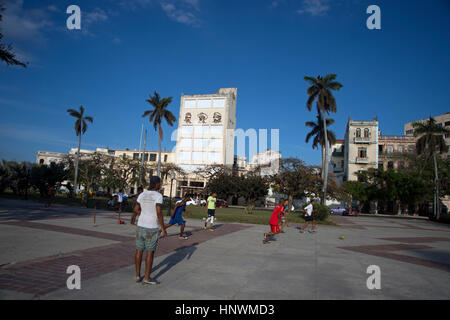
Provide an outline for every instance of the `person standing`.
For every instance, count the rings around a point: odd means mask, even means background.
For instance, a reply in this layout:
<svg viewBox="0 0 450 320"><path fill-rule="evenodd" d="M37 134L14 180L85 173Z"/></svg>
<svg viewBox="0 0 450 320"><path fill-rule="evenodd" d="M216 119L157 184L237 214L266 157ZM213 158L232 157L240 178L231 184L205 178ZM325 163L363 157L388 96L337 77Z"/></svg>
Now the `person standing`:
<svg viewBox="0 0 450 320"><path fill-rule="evenodd" d="M311 200L310 204L304 208L305 216L304 215L305 221L305 222L301 230L300 229L300 233L303 233L306 228L307 228L308 224L312 221L312 227L310 231L308 232L312 233L316 232L315 227L316 227L316 223L315 218L313 212L315 211L314 208L315 201L313 200Z"/></svg>
<svg viewBox="0 0 450 320"><path fill-rule="evenodd" d="M207 199L207 211L208 217L205 221L204 228L206 231L208 222L210 222L210 226L209 230L212 231L214 231L213 227L215 215L217 198L216 199L217 195L214 191Z"/></svg>
<svg viewBox="0 0 450 320"><path fill-rule="evenodd" d="M121 224L121 213L122 209L123 197L124 197L122 189L120 189L117 195L118 209L118 224Z"/></svg>
<svg viewBox="0 0 450 320"><path fill-rule="evenodd" d="M52 201L53 198L55 194L55 190L54 186L50 186L49 191L48 189L48 194L47 203L45 207L50 208Z"/></svg>
<svg viewBox="0 0 450 320"><path fill-rule="evenodd" d="M284 229L287 223L287 214L289 203L288 199L287 201L286 199L283 204L283 208L280 215L281 225L280 232L283 233L284 233Z"/></svg>
<svg viewBox="0 0 450 320"><path fill-rule="evenodd" d="M154 253L157 247L160 232L162 238L168 235L165 229L162 211L163 196L159 192L161 185L161 179L157 176L152 176L150 180L150 185L149 189L141 193L134 208L131 220L131 225L136 225L135 220L137 215L140 215L136 228L136 251L135 255L136 277L136 282L142 282L144 284L157 284L158 282L150 277L151 271L153 264ZM141 276L141 266L143 254L144 251L147 251L145 263L145 275L143 280Z"/></svg>

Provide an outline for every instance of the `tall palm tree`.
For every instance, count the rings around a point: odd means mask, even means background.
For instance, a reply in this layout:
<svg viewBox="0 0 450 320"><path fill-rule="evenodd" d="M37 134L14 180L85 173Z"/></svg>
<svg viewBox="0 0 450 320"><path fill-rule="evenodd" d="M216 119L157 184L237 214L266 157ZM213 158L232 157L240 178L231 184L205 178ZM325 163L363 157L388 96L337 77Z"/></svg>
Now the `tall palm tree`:
<svg viewBox="0 0 450 320"><path fill-rule="evenodd" d="M321 114L322 113L318 112L317 117L317 122L309 121L305 123L306 126L312 128L310 132L307 134L305 142L308 143L311 138L314 138L312 147L315 149L320 145L322 150L322 169L324 166L325 157L324 154L326 148L324 148L325 144L325 134L324 127ZM327 138L330 148L336 141L336 137L333 131L327 129ZM334 123L334 119L328 118L326 121L327 128Z"/></svg>
<svg viewBox="0 0 450 320"><path fill-rule="evenodd" d="M450 134L450 130L447 129L437 124L435 119L431 117L426 122L416 122L412 124L414 131L414 136L419 137L416 142L416 151L418 155L424 155L428 158L433 156L435 176L435 203L434 207L436 211L436 217L438 220L440 216L439 203L438 169L437 167L436 152L445 153L449 150L444 138L444 134Z"/></svg>
<svg viewBox="0 0 450 320"><path fill-rule="evenodd" d="M75 127L75 132L78 137L78 149L75 167L74 187L76 193L77 191L78 170L80 155L81 137L86 131L88 127L86 121L93 123L93 118L89 116L85 116L84 113L85 110L83 106L79 106L79 111L72 109L68 109L67 111L70 115L71 116L76 118L75 124L74 129Z"/></svg>
<svg viewBox="0 0 450 320"><path fill-rule="evenodd" d="M158 130L159 136L159 150L157 170L157 175L160 176L161 172L161 142L163 138L162 121L165 120L169 126L173 126L173 124L176 120L175 116L170 112L167 108L172 101L172 97L160 98L160 95L155 91L153 97L151 94L149 95L150 99L145 99L149 104L154 107L154 109L145 111L142 117L144 118L149 116L149 120L153 125L155 131Z"/></svg>
<svg viewBox="0 0 450 320"><path fill-rule="evenodd" d="M337 74L329 74L324 77L319 75L315 78L313 77L305 76L304 80L308 82L311 86L307 90L308 97L307 104L307 109L311 112L313 103L316 99L316 106L319 113L322 113L322 118L324 134L324 143L323 147L328 146L328 137L326 123L326 117L325 113L336 112L337 108L336 101L332 93L332 90L336 91L342 88L342 84L336 81ZM323 165L324 179L322 204L326 202L326 195L328 171L328 152L324 152L325 158Z"/></svg>

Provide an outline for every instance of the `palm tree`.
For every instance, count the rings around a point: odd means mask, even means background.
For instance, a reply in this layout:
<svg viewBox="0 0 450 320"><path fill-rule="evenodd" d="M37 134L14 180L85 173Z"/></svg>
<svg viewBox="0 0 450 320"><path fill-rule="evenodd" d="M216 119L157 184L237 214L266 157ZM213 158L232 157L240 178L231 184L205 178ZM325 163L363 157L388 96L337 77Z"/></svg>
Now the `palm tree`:
<svg viewBox="0 0 450 320"><path fill-rule="evenodd" d="M173 126L173 124L176 120L175 116L170 112L167 108L172 101L172 97L163 98L161 99L159 94L155 91L153 97L151 94L149 95L150 99L146 99L147 102L154 107L154 109L145 111L142 117L144 118L149 116L149 120L153 125L155 131L158 130L159 136L159 150L157 170L157 175L160 176L161 172L161 142L163 138L162 122L164 118L169 126Z"/></svg>
<svg viewBox="0 0 450 320"><path fill-rule="evenodd" d="M85 116L84 113L85 110L83 106L80 106L79 111L72 109L68 109L67 112L72 116L76 118L74 129L75 128L76 135L79 137L78 145L78 149L75 168L74 186L75 192L77 192L77 188L78 170L80 154L81 139L82 133L83 135L86 131L88 126L87 125L86 120L93 124L93 118L89 116Z"/></svg>
<svg viewBox="0 0 450 320"><path fill-rule="evenodd" d="M328 146L328 138L325 113L336 112L337 108L336 102L331 90L339 90L343 85L336 81L337 74L329 74L324 77L319 75L315 78L307 76L303 78L311 85L307 90L308 97L307 104L307 109L311 112L313 103L317 98L316 106L319 113L322 113L322 118L324 134L324 146ZM328 158L327 156L328 152L324 152L325 158L323 165L324 178L323 193L323 197L322 202L325 203L326 199L326 195L328 171Z"/></svg>
<svg viewBox="0 0 450 320"><path fill-rule="evenodd" d="M449 150L444 138L444 134L450 134L450 130L447 129L437 124L435 119L431 117L426 122L416 122L412 124L414 131L414 136L419 137L416 142L416 151L418 155L424 155L428 158L433 156L435 176L435 203L434 208L438 211L434 214L438 220L440 216L439 204L438 171L436 157L436 152L445 153Z"/></svg>
<svg viewBox="0 0 450 320"><path fill-rule="evenodd" d="M324 158L324 152L327 148L324 148L325 144L325 134L324 127L321 114L322 113L318 112L317 117L317 122L309 121L305 123L306 126L312 128L310 132L307 134L305 142L308 143L310 139L314 137L312 146L314 150L320 145L322 149L322 169L324 165L325 156ZM327 139L330 147L336 142L336 138L334 132L330 130L327 130ZM334 119L328 118L330 119L326 119L326 123L327 127L328 127L334 123Z"/></svg>

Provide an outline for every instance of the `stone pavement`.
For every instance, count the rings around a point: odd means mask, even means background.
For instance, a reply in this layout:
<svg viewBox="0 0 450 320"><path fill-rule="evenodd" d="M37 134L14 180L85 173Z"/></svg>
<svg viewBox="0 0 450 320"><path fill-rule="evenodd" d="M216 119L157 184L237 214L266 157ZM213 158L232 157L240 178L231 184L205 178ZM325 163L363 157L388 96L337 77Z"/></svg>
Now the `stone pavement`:
<svg viewBox="0 0 450 320"><path fill-rule="evenodd" d="M93 226L93 210L60 206L44 209L42 204L0 199L0 299L257 299L450 299L450 226L428 221L365 217L332 217L340 226L319 226L317 234L299 233L296 225L289 225L286 233L276 236L270 244L262 244L263 233L267 231L267 226L226 223L218 222L215 232L203 231L200 220L188 220L189 240L184 241L177 238L178 227L169 228L169 237L161 239L156 255L152 276L162 283L156 286L145 286L134 283L134 227L129 225L117 225L115 212L97 211L97 227ZM81 290L68 290L66 268L70 265L78 265L81 269ZM381 270L381 290L368 290L366 268L371 265L378 265ZM124 215L127 223L130 215Z"/></svg>

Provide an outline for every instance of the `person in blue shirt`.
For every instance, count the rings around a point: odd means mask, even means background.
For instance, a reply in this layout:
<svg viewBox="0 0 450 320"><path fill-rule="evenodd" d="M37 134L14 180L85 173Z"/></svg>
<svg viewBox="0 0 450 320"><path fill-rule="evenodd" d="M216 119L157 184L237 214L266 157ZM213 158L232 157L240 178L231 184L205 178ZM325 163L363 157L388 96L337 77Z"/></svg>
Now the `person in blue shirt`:
<svg viewBox="0 0 450 320"><path fill-rule="evenodd" d="M165 229L166 229L176 224L180 225L180 230L179 239L183 240L187 240L189 238L186 236L184 236L184 231L186 223L182 216L183 211L185 211L186 207L186 202L189 201L190 197L186 194L183 199L176 204L172 212L170 221L166 226L165 224ZM189 212L186 213L189 214Z"/></svg>

